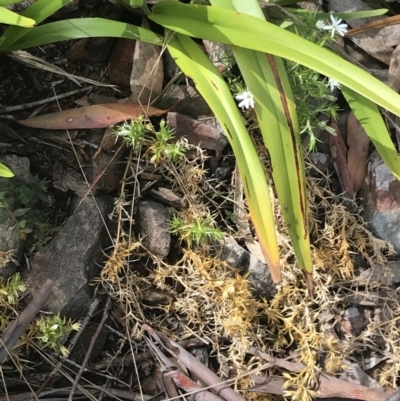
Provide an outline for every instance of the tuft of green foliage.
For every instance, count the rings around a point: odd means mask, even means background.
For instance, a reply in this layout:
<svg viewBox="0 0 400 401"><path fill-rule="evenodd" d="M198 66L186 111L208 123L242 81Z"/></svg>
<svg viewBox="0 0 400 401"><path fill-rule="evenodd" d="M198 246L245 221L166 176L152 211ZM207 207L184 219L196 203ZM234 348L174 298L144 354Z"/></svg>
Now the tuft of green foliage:
<svg viewBox="0 0 400 401"><path fill-rule="evenodd" d="M185 140L174 141L174 130L168 125L164 119L161 120L158 131L145 117L140 116L137 120L126 122L116 127L113 132L116 138L121 138L127 146L132 148L135 155L140 154L142 149L150 156L150 162L154 164L159 164L168 161L174 163L179 162L185 154L187 146Z"/></svg>
<svg viewBox="0 0 400 401"><path fill-rule="evenodd" d="M21 281L20 274L15 274L10 278L6 280L0 279L0 306L3 308L9 307L13 307L17 305L19 298L19 294L25 290L25 286Z"/></svg>
<svg viewBox="0 0 400 401"><path fill-rule="evenodd" d="M220 229L215 227L215 225L211 217L189 219L176 214L175 214L170 221L171 233L178 235L181 241L185 241L189 247L193 245L198 246L204 246L212 242L222 239L224 235Z"/></svg>
<svg viewBox="0 0 400 401"><path fill-rule="evenodd" d="M80 329L80 323L73 323L69 320L67 321L65 317L63 319L58 313L57 315L40 317L34 324L34 330L37 334L36 333L36 338L41 342L44 347L51 347L56 351L60 351L64 355L68 355L68 351L66 347L61 344L62 340L63 340L68 336L71 331L76 331Z"/></svg>
<svg viewBox="0 0 400 401"><path fill-rule="evenodd" d="M14 236L26 239L27 235L31 233L36 236L39 244L41 243L53 228L47 222L48 216L45 212L37 210L38 202L46 200L46 196L47 180L41 180L38 176L29 175L28 183L24 183L16 178L5 179L0 177L0 224L5 222L10 219L13 224L12 232Z"/></svg>

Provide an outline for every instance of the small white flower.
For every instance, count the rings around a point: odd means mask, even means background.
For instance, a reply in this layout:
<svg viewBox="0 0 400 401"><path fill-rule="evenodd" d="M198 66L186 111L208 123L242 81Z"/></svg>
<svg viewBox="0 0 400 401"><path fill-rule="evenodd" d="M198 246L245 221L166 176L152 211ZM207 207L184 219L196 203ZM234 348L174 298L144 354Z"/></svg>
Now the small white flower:
<svg viewBox="0 0 400 401"><path fill-rule="evenodd" d="M340 83L337 81L331 78L329 78L327 85L327 87L329 87L331 91L332 92L333 92L335 88L340 88Z"/></svg>
<svg viewBox="0 0 400 401"><path fill-rule="evenodd" d="M325 26L325 22L322 20L318 20L315 25L317 29L321 30L324 29Z"/></svg>
<svg viewBox="0 0 400 401"><path fill-rule="evenodd" d="M254 103L255 105L253 94L248 90L247 90L235 95L235 99L240 102L238 104L239 107L248 109L249 108L254 108Z"/></svg>
<svg viewBox="0 0 400 401"><path fill-rule="evenodd" d="M341 24L342 21L343 20L332 15L330 15L330 18L332 22L331 24L326 24L322 29L331 31L331 35L333 39L335 33L339 34L340 36L344 36L344 35L347 31L347 24Z"/></svg>

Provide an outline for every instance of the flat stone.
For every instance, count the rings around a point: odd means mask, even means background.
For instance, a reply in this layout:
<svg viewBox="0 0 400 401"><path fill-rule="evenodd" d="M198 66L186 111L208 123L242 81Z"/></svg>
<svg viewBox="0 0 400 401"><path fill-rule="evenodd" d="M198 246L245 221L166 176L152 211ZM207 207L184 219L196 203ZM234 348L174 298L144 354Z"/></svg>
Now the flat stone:
<svg viewBox="0 0 400 401"><path fill-rule="evenodd" d="M103 255L102 251L107 238L104 234L105 229L103 220L108 221L107 214L112 209L112 198L100 198L86 197L79 206L80 199L76 199L77 208L67 221L57 236L47 245L43 251L36 254L31 263L31 269L26 269L23 273L23 280L30 294L34 295L48 278L54 281L54 293L46 304L46 308L53 313L61 312L62 315L72 318L80 317L85 311L92 298L94 288L91 284L92 280L97 277L100 272Z"/></svg>
<svg viewBox="0 0 400 401"><path fill-rule="evenodd" d="M136 220L138 231L145 247L153 254L160 258L164 258L168 256L170 250L171 240L170 228L168 223L170 216L166 207L161 204L151 200L142 200L139 204Z"/></svg>
<svg viewBox="0 0 400 401"><path fill-rule="evenodd" d="M23 251L23 241L19 236L15 236L12 231L15 224L11 219L9 219L0 225L0 278L7 279L17 272ZM2 163L11 169L15 176L10 179L17 180L22 183L26 183L29 181L30 167L29 159L24 157L19 157L15 155L8 155L0 158L0 163Z"/></svg>
<svg viewBox="0 0 400 401"><path fill-rule="evenodd" d="M200 116L214 116L210 108L207 103L201 96L193 87L185 85L171 85L169 90L166 94L167 97L166 104L158 105L158 107L167 109L165 108L171 107L175 105L174 110L176 112L196 119Z"/></svg>
<svg viewBox="0 0 400 401"><path fill-rule="evenodd" d="M242 247L231 237L226 237L219 243L221 244L215 246L215 255L221 260L227 262L229 266L240 269L242 274L248 274L248 279L251 286L254 297L258 299L270 299L277 293L277 288L273 282L272 279L269 268L256 257Z"/></svg>
<svg viewBox="0 0 400 401"><path fill-rule="evenodd" d="M173 207L178 210L184 209L188 207L188 203L184 200L178 195L170 189L163 187L151 189L148 192L151 197L157 201L168 207Z"/></svg>
<svg viewBox="0 0 400 401"><path fill-rule="evenodd" d="M363 218L367 221L372 232L378 237L384 240L388 240L393 246L396 252L400 254L400 183L387 167L376 151L369 160L368 167L368 173L364 184L360 192L362 200L363 212Z"/></svg>
<svg viewBox="0 0 400 401"><path fill-rule="evenodd" d="M206 149L213 150L220 152L223 150L227 143L226 136L222 130L211 123L206 123L175 112L169 112L167 115L167 122L169 126L175 130L175 135L176 139L186 138L190 144L201 147Z"/></svg>

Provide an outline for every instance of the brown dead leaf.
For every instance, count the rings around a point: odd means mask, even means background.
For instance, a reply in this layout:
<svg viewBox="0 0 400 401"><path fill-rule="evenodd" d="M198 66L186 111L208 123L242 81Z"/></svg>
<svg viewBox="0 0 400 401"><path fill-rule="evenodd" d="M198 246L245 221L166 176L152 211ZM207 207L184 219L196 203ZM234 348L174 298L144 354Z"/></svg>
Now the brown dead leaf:
<svg viewBox="0 0 400 401"><path fill-rule="evenodd" d="M151 106L144 108L140 105L136 104L108 103L108 104L95 105L52 113L25 120L16 121L23 125L34 128L51 129L80 129L105 128L123 121L137 119L140 115L155 116L160 116L168 112Z"/></svg>
<svg viewBox="0 0 400 401"><path fill-rule="evenodd" d="M347 126L347 146L348 144L347 163L348 169L355 194L360 189L364 181L367 169L367 162L370 144L370 140L368 136L353 112L351 112L348 117Z"/></svg>
<svg viewBox="0 0 400 401"><path fill-rule="evenodd" d="M331 157L340 180L343 189L348 195L353 200L355 196L355 190L354 190L347 163L347 149L342 137L338 126L334 120L331 120L331 126L336 130L336 135L329 135L329 146Z"/></svg>

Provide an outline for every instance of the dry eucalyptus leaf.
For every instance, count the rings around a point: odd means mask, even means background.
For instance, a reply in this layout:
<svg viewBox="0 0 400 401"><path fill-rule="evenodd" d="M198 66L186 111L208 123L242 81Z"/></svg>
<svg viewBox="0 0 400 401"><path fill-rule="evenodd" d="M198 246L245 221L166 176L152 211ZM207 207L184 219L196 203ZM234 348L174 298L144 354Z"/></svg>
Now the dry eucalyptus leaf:
<svg viewBox="0 0 400 401"><path fill-rule="evenodd" d="M348 147L347 160L348 169L353 187L354 191L357 192L361 187L364 181L367 170L367 162L370 144L370 140L368 136L353 112L351 112L348 117L347 126L347 143Z"/></svg>
<svg viewBox="0 0 400 401"><path fill-rule="evenodd" d="M148 116L160 116L166 113L166 111L149 106L144 109L141 105L135 104L126 104L113 103L109 104L94 105L43 115L29 119L16 121L19 123L28 127L48 129L77 129L100 128L106 128L123 121L136 119L140 116L144 114Z"/></svg>

